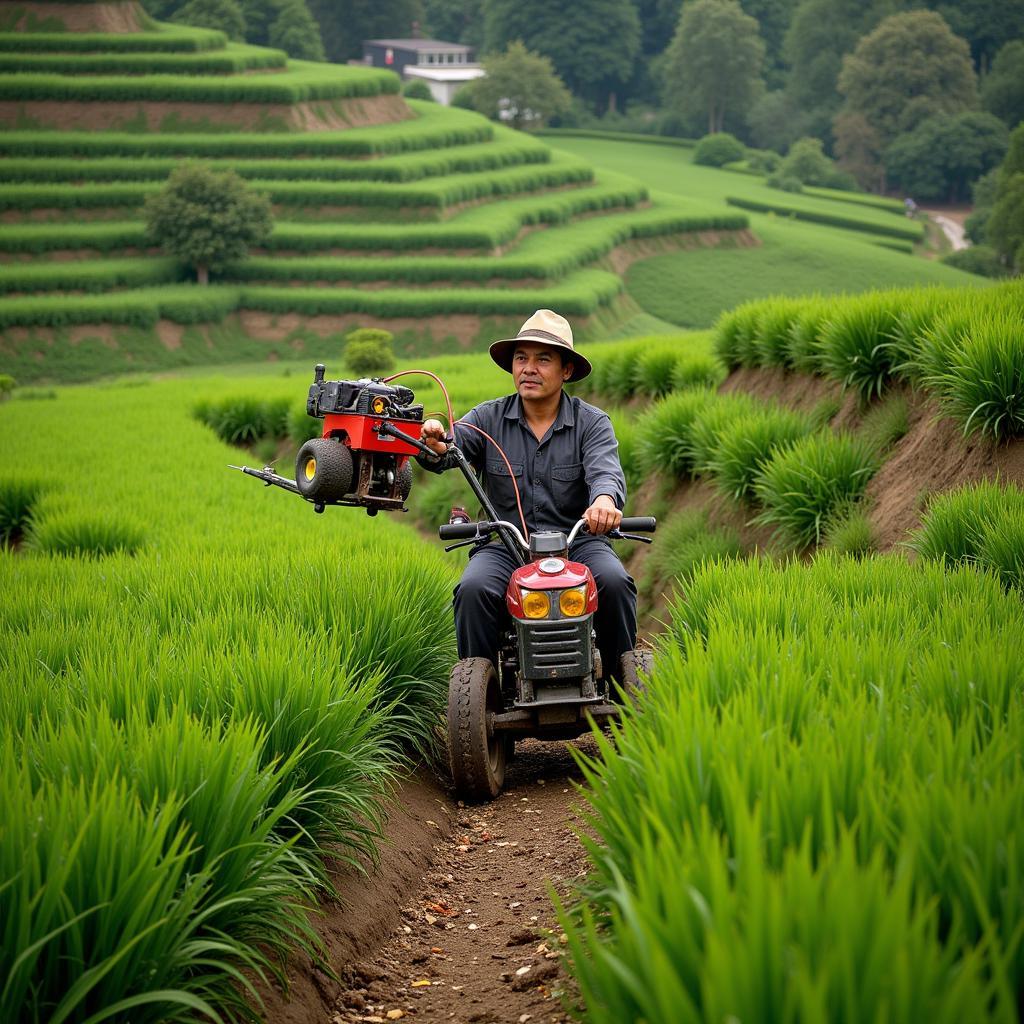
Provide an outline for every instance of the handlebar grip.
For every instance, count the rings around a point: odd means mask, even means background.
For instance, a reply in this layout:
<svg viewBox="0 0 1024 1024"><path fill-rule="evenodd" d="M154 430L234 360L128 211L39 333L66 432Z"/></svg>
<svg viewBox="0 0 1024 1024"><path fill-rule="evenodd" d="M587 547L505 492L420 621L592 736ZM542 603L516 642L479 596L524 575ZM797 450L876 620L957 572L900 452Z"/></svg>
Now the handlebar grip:
<svg viewBox="0 0 1024 1024"><path fill-rule="evenodd" d="M624 517L617 528L621 532L648 532L652 533L656 531L657 522L655 517L651 516L639 516L635 517Z"/></svg>
<svg viewBox="0 0 1024 1024"><path fill-rule="evenodd" d="M471 539L477 537L478 525L475 521L468 523L442 524L438 529L438 535L441 540L454 540Z"/></svg>

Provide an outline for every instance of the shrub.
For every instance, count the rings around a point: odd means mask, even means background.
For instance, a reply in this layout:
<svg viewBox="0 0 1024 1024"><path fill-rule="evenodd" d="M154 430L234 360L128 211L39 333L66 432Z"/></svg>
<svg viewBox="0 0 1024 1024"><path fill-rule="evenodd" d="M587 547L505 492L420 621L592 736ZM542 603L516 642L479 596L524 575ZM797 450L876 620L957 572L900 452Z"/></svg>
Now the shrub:
<svg viewBox="0 0 1024 1024"><path fill-rule="evenodd" d="M8 399L16 386L16 381L14 377L8 374L0 374L0 400L4 400Z"/></svg>
<svg viewBox="0 0 1024 1024"><path fill-rule="evenodd" d="M707 462L707 470L712 474L719 489L733 499L750 501L754 495L754 483L764 466L776 451L783 449L810 432L810 425L806 416L783 408L767 408L740 415L722 427Z"/></svg>
<svg viewBox="0 0 1024 1024"><path fill-rule="evenodd" d="M371 328L356 329L346 335L344 359L347 369L361 377L380 376L394 369L395 363L392 346L394 337L389 331Z"/></svg>
<svg viewBox="0 0 1024 1024"><path fill-rule="evenodd" d="M970 247L949 253L942 257L943 263L965 272L991 278L998 278L1010 276L1010 270L1003 262L994 248L985 244L977 244Z"/></svg>
<svg viewBox="0 0 1024 1024"><path fill-rule="evenodd" d="M769 187L791 193L803 193L803 184L800 179L790 174L787 174L780 170L777 170L768 177L766 182Z"/></svg>
<svg viewBox="0 0 1024 1024"><path fill-rule="evenodd" d="M693 162L697 164L720 167L743 158L745 151L743 144L731 134L724 132L708 134L699 140L694 150Z"/></svg>
<svg viewBox="0 0 1024 1024"><path fill-rule="evenodd" d="M782 159L778 152L770 149L753 149L747 148L746 153L747 164L750 170L758 174L769 175L777 169Z"/></svg>
<svg viewBox="0 0 1024 1024"><path fill-rule="evenodd" d="M851 436L820 433L803 438L788 448L777 452L769 459L755 480L754 489L756 496L765 507L755 521L776 528L779 533L802 547L820 542L824 529L835 512L860 497L876 467L876 457L866 444Z"/></svg>
<svg viewBox="0 0 1024 1024"><path fill-rule="evenodd" d="M636 420L636 444L637 458L641 471L646 475L660 471L682 478L693 471L689 445L689 432L696 417L716 400L711 390L694 388L690 390L674 393L659 402Z"/></svg>
<svg viewBox="0 0 1024 1024"><path fill-rule="evenodd" d="M417 78L413 78L403 84L402 91L403 95L408 98L425 101L433 101L434 97L428 85L424 80Z"/></svg>

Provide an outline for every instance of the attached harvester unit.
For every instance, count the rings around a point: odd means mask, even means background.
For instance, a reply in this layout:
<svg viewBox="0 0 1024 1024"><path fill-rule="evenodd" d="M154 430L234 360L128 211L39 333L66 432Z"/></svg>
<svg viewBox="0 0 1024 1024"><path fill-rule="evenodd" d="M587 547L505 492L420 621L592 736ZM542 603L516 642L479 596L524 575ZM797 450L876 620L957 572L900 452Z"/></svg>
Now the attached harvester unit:
<svg viewBox="0 0 1024 1024"><path fill-rule="evenodd" d="M407 387L390 385L379 379L324 381L325 365L317 364L307 399L307 414L323 420L322 436L308 441L298 451L294 482L277 474L269 467L259 470L243 467L232 467L297 494L314 504L314 510L321 513L327 505L364 507L370 516L382 510L404 511L413 480L409 457L425 450L419 439L423 418L423 405L414 403L414 393Z"/></svg>

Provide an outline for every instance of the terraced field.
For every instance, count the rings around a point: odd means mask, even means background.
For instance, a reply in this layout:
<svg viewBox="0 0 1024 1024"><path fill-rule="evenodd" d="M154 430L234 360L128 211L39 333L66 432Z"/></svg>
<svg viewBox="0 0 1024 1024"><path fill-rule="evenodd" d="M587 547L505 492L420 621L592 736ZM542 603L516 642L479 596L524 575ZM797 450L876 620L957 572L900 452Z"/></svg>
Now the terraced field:
<svg viewBox="0 0 1024 1024"><path fill-rule="evenodd" d="M541 305L572 315L582 334L606 330L639 310L624 297L620 273L635 255L744 238L748 215L725 206L670 197L653 201L643 184L554 151L535 138L497 126L473 113L402 99L391 72L289 60L279 51L229 43L217 32L156 25L137 15L140 32L23 31L0 33L0 122L8 126L0 169L0 330L0 365L23 382L95 376L101 363L83 356L82 343L103 356L102 369L152 369L179 362L175 350L209 348L220 361L254 357L253 344L276 345L286 357L358 323L385 322L404 342L470 344L485 330L503 329ZM188 270L159 252L146 233L142 205L186 158L231 168L272 199L276 224L270 239L249 260L215 273L209 287L192 286ZM53 26L40 2L35 26Z"/></svg>

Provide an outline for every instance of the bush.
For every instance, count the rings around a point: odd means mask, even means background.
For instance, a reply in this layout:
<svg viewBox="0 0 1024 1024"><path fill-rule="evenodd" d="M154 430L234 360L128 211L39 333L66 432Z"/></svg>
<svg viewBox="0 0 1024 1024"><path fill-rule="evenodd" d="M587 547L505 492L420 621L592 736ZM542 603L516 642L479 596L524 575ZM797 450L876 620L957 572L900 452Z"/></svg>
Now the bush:
<svg viewBox="0 0 1024 1024"><path fill-rule="evenodd" d="M402 95L408 98L425 101L433 101L434 97L429 87L425 81L419 78L412 78L403 84L402 89Z"/></svg>
<svg viewBox="0 0 1024 1024"><path fill-rule="evenodd" d="M778 153L770 149L753 149L747 148L746 153L747 165L751 171L765 175L772 174L780 165L782 158Z"/></svg>
<svg viewBox="0 0 1024 1024"><path fill-rule="evenodd" d="M766 182L769 187L791 193L803 193L803 184L800 179L790 174L777 170L768 177Z"/></svg>
<svg viewBox="0 0 1024 1024"><path fill-rule="evenodd" d="M820 542L824 530L835 513L860 497L877 466L877 458L867 445L854 437L823 432L806 437L772 456L755 479L754 492L764 506L756 521L776 528L778 532L802 548Z"/></svg>
<svg viewBox="0 0 1024 1024"><path fill-rule="evenodd" d="M346 335L344 358L347 369L361 377L381 376L394 369L393 336L390 331L369 328L355 330Z"/></svg>
<svg viewBox="0 0 1024 1024"><path fill-rule="evenodd" d="M695 164L718 167L742 159L745 153L745 148L742 143L731 134L724 132L708 134L699 140L694 150L693 160Z"/></svg>
<svg viewBox="0 0 1024 1024"><path fill-rule="evenodd" d="M0 374L0 400L4 400L8 399L16 386L16 381L14 377L8 374Z"/></svg>
<svg viewBox="0 0 1024 1024"><path fill-rule="evenodd" d="M941 261L945 264L966 272L990 278L998 278L1010 276L1010 270L1003 262L994 248L985 244L977 244L964 249L949 253L942 257Z"/></svg>

